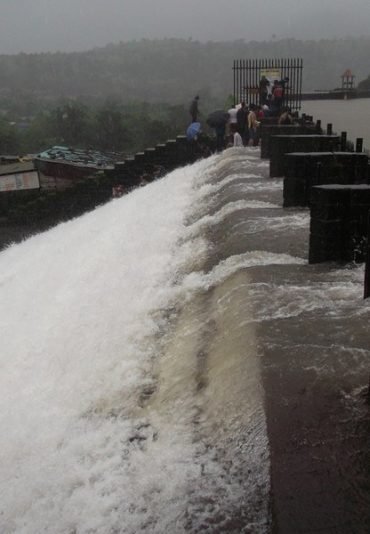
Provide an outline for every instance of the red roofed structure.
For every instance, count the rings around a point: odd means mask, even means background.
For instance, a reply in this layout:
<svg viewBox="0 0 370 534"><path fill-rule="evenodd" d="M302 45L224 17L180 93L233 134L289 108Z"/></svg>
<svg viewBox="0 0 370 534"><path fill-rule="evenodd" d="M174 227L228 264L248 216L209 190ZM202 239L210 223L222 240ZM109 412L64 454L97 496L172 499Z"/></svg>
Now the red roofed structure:
<svg viewBox="0 0 370 534"><path fill-rule="evenodd" d="M348 69L342 74L341 79L342 77L342 89L348 90L353 89L354 89L354 79L355 77L350 69Z"/></svg>

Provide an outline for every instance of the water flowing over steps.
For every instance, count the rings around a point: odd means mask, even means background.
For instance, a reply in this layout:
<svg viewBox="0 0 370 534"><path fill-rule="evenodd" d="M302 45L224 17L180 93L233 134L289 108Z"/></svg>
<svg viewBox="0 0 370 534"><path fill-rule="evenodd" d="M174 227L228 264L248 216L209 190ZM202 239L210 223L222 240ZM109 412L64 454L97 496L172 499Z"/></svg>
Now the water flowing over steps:
<svg viewBox="0 0 370 534"><path fill-rule="evenodd" d="M273 533L292 534L321 532L330 533L367 533L370 528L370 455L369 412L365 400L369 357L369 310L362 300L362 268L349 265L341 267L335 264L307 265L307 254L309 231L308 225L287 225L279 230L272 217L307 216L307 209L282 209L282 193L277 189L271 189L270 200L281 207L273 211L259 209L260 216L264 211L270 223L263 232L261 217L256 227L257 233L248 235L248 209L244 214L246 218L244 247L254 249L258 247L270 253L291 251L305 260L304 264L290 264L258 266L248 269L250 289L248 297L256 315L256 349L260 357L271 465L271 502L273 518ZM266 200L260 188L249 189L246 198L252 201ZM358 285L355 290L353 274L357 272ZM274 179L269 184L278 184L280 179ZM265 313L257 311L263 306Z"/></svg>

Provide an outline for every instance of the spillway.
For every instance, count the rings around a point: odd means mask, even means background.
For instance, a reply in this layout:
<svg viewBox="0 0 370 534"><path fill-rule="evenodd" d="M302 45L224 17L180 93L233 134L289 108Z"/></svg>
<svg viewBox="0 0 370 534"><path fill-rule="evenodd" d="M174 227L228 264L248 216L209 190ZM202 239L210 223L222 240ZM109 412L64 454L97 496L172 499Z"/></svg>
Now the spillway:
<svg viewBox="0 0 370 534"><path fill-rule="evenodd" d="M0 532L21 534L58 533L125 533L238 532L269 533L271 528L271 478L268 400L265 395L272 366L265 359L278 343L280 357L284 344L277 325L293 317L298 328L310 313L341 315L357 307L359 316L368 314L368 304L361 302L362 266L323 274L317 268L308 283L307 249L308 211L281 210L282 180L268 178L268 165L260 160L258 149L231 149L179 170L85 215L11 247L0 254L1 343L0 484ZM358 365L366 365L367 350L358 348L354 353Z"/></svg>

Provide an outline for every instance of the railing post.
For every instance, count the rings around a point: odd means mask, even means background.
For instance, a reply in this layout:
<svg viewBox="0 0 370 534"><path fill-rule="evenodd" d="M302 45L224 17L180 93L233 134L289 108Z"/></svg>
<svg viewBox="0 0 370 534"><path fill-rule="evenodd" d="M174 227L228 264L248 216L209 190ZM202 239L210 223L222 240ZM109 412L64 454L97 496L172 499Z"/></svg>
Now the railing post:
<svg viewBox="0 0 370 534"><path fill-rule="evenodd" d="M361 153L363 149L363 139L361 138L357 138L356 141L356 146L355 151Z"/></svg>
<svg viewBox="0 0 370 534"><path fill-rule="evenodd" d="M367 234L366 255L365 271L364 290L364 299L368 298L370 295L370 241L369 237L370 231L370 213L369 211L368 218L368 230Z"/></svg>
<svg viewBox="0 0 370 534"><path fill-rule="evenodd" d="M246 100L251 104L258 104L259 100L258 88L260 81L262 69L279 70L282 78L289 77L289 81L285 95L285 101L293 111L301 109L303 59L298 59L246 59L234 60L233 67L233 78L234 104L239 103L241 99Z"/></svg>

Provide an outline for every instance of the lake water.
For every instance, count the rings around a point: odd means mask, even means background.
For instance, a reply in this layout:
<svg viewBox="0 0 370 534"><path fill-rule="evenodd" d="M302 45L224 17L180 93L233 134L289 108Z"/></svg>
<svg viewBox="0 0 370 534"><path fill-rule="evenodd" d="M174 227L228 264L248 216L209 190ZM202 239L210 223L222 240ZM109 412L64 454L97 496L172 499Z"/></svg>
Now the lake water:
<svg viewBox="0 0 370 534"><path fill-rule="evenodd" d="M370 99L365 99L343 100L338 100L306 101L302 103L302 108L301 112L313 115L315 121L321 119L323 128L329 123L333 123L333 131L339 133L343 131L347 131L347 138L355 143L356 138L364 138L364 149L370 150Z"/></svg>

